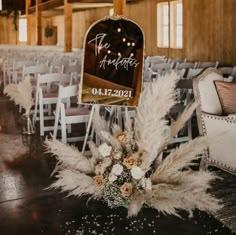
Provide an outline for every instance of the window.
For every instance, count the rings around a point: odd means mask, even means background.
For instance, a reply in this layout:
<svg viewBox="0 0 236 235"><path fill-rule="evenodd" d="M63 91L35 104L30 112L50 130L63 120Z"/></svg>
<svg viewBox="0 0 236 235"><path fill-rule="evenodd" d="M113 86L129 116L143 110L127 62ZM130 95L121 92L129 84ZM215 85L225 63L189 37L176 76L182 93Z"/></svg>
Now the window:
<svg viewBox="0 0 236 235"><path fill-rule="evenodd" d="M22 18L23 19L19 19L19 41L22 42L27 42L27 20Z"/></svg>
<svg viewBox="0 0 236 235"><path fill-rule="evenodd" d="M171 16L171 47L174 48L182 48L183 46L183 8L182 1L174 1L170 3L170 13L172 13Z"/></svg>
<svg viewBox="0 0 236 235"><path fill-rule="evenodd" d="M164 2L166 3L161 3L157 4L157 19L158 31L157 29L158 37L158 41L157 43L158 47L168 47L169 45L169 6L168 2Z"/></svg>
<svg viewBox="0 0 236 235"><path fill-rule="evenodd" d="M182 48L183 46L183 7L182 0L177 0L179 1L174 1L159 3L157 5L157 45L158 47L169 48Z"/></svg>

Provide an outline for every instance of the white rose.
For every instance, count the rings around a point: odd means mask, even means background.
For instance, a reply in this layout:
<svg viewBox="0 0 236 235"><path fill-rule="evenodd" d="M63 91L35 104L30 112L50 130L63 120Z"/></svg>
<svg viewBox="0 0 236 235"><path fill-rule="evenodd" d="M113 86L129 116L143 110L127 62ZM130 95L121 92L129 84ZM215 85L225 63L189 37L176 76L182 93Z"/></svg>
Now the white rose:
<svg viewBox="0 0 236 235"><path fill-rule="evenodd" d="M109 176L109 180L108 178L109 182L114 182L117 178L117 176L111 173Z"/></svg>
<svg viewBox="0 0 236 235"><path fill-rule="evenodd" d="M105 172L105 168L100 164L99 164L95 166L95 174L97 175L101 175Z"/></svg>
<svg viewBox="0 0 236 235"><path fill-rule="evenodd" d="M103 157L105 157L110 156L112 148L113 147L109 146L105 143L104 143L98 147L98 150Z"/></svg>
<svg viewBox="0 0 236 235"><path fill-rule="evenodd" d="M111 172L113 172L111 173L117 176L120 175L123 171L123 166L119 164L115 164L112 168Z"/></svg>
<svg viewBox="0 0 236 235"><path fill-rule="evenodd" d="M132 166L131 173L131 174L133 178L138 180L142 178L143 177L145 173L144 172L140 167L134 166L133 168Z"/></svg>

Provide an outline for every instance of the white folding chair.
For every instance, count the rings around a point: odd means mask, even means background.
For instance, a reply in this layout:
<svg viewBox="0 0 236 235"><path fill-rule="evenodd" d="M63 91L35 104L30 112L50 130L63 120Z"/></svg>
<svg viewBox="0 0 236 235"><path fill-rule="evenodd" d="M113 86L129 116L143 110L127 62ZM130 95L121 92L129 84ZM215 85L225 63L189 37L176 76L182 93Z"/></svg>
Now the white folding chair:
<svg viewBox="0 0 236 235"><path fill-rule="evenodd" d="M148 76L151 76L151 80L156 79L157 79L161 76L165 75L165 73L170 72L173 68L173 64L165 63L161 63L152 65L151 66L149 69L149 73L152 74Z"/></svg>
<svg viewBox="0 0 236 235"><path fill-rule="evenodd" d="M59 89L57 103L55 115L55 121L54 125L53 138L57 138L58 125L59 121L61 125L61 135L62 141L63 143L80 141L84 140L84 136L74 137L67 137L67 125L75 124L79 123L83 123L87 124L89 120L90 114L90 110L86 107L68 107L68 99L69 99L78 95L78 85L75 85L64 87L60 84Z"/></svg>
<svg viewBox="0 0 236 235"><path fill-rule="evenodd" d="M37 113L38 105L39 107L39 111L40 131L40 135L44 137L44 132L47 131L53 130L53 126L45 126L45 121L47 120L51 120L55 118L52 114L51 116L52 108L44 109L45 104L46 105L50 107L53 104L57 104L58 94L58 85L62 84L66 82L70 81L70 75L66 74L52 74L48 73L50 74L38 74L36 90L36 96L34 114L34 120L36 121L38 120ZM44 112L48 112L48 116L45 116Z"/></svg>

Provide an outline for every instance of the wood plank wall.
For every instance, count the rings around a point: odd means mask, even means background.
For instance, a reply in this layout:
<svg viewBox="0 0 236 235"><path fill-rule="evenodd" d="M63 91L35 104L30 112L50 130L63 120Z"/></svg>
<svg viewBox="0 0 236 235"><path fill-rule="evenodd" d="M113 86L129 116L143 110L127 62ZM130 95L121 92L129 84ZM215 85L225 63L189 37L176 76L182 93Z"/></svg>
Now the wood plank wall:
<svg viewBox="0 0 236 235"><path fill-rule="evenodd" d="M225 63L231 63L236 64L236 0L184 0L184 53L187 58L194 60L205 60L207 61L212 60L216 60L221 61Z"/></svg>
<svg viewBox="0 0 236 235"><path fill-rule="evenodd" d="M11 17L2 17L4 16L0 17L0 44L17 44L18 36L18 35L17 31L15 31L13 23L13 18Z"/></svg>
<svg viewBox="0 0 236 235"><path fill-rule="evenodd" d="M142 27L145 35L146 45L146 55L163 55L174 58L186 58L195 61L219 61L228 64L236 64L236 0L183 0L184 8L184 15L183 19L184 29L184 48L180 50L172 49L167 49L157 48L156 12L156 3L166 1L164 0L144 0L134 4L127 4L125 16L133 20ZM83 41L85 33L91 24L109 14L109 7L106 8L89 10L73 13L73 25L72 46L80 48L83 46ZM16 44L16 32L14 32L13 27L7 27L12 24L10 19L0 20L0 28L1 32L8 32L0 34L0 44L7 43ZM63 46L64 44L64 16L61 15L50 18L53 25L57 27L57 44ZM35 33L32 29L32 44L35 45L36 41ZM32 15L32 20L31 27L34 29L34 18ZM48 19L43 19L43 27L45 26Z"/></svg>
<svg viewBox="0 0 236 235"><path fill-rule="evenodd" d="M72 22L73 20L72 30L73 34L72 35L72 46L76 48L82 48L83 46L83 42L85 34L87 30L93 23L102 18L108 15L110 9L111 8L108 7L104 8L99 8L91 10L86 10L78 12L73 13L73 17ZM64 16L59 15L52 18L53 25L57 26L58 30L58 45L63 46L64 44Z"/></svg>

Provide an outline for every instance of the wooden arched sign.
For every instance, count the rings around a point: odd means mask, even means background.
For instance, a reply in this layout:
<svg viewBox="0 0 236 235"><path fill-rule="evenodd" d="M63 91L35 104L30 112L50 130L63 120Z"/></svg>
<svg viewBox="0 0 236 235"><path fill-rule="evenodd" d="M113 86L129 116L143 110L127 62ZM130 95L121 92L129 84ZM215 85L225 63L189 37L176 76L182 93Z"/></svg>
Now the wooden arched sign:
<svg viewBox="0 0 236 235"><path fill-rule="evenodd" d="M144 38L143 33L139 26L132 21L118 16L114 16L112 17L108 17L97 22L91 26L86 35L84 42L84 57L82 69L80 88L80 103L94 103L108 105L118 105L137 106L139 97L141 91L143 71L144 43Z"/></svg>

